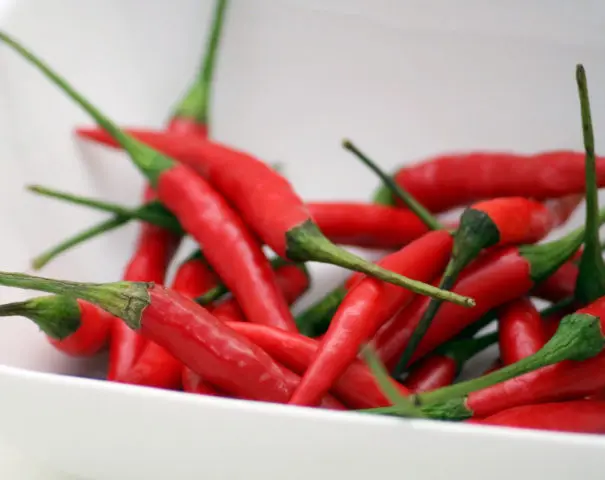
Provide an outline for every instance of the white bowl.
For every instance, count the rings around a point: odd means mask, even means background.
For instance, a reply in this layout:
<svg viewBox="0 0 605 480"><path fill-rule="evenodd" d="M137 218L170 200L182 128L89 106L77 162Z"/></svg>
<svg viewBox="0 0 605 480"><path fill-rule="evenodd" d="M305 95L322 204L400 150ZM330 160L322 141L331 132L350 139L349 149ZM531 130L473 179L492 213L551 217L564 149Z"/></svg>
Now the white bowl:
<svg viewBox="0 0 605 480"><path fill-rule="evenodd" d="M213 135L272 162L285 162L287 175L306 199L365 199L378 182L339 147L342 136L351 137L387 168L446 150L488 148L527 151L564 147L581 148L581 133L574 77L574 64L584 62L588 71L598 146L605 130L605 39L602 35L605 7L602 2L526 1L493 2L432 0L418 1L372 0L250 0L232 1L217 73L213 109ZM442 478L489 479L528 478L601 478L605 460L605 441L602 437L513 431L434 422L422 422L202 397L113 384L76 377L102 375L103 360L74 360L54 351L34 327L20 317L0 321L0 436L8 444L63 471L91 479L185 478L363 479L396 475L420 480ZM40 54L107 112L124 124L161 126L171 106L193 75L206 33L211 1L144 2L140 0L107 0L103 2L28 0L0 0L0 25ZM121 154L74 141L71 131L75 124L91 123L85 115L12 51L0 47L0 155L4 166L0 180L0 266L5 270L26 270L30 259L50 244L103 217L89 211L35 198L22 190L24 184L37 182L135 205L143 181ZM130 252L135 229L134 225L64 255L44 271L45 275L93 281L118 279ZM315 268L315 295L344 277L338 269ZM2 288L0 302L27 298L33 294Z"/></svg>

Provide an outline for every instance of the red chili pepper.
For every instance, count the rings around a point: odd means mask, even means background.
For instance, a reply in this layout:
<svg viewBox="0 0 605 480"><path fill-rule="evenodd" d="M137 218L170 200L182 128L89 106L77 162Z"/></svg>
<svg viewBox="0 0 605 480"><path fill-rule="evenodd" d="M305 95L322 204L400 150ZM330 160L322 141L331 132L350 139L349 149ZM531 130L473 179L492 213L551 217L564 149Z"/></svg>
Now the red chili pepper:
<svg viewBox="0 0 605 480"><path fill-rule="evenodd" d="M307 206L312 217L324 235L336 244L373 248L399 248L418 238L429 230L425 226L412 211L372 204L356 203L326 203L308 203Z"/></svg>
<svg viewBox="0 0 605 480"><path fill-rule="evenodd" d="M163 284L166 271L179 243L180 238L166 230L152 225L142 224L135 252L125 270L123 278L128 281L148 281ZM123 382L128 376L137 359L146 346L146 340L124 324L120 319L114 319L110 337L110 353L108 375L108 380ZM144 195L146 199L153 198L154 192L147 186Z"/></svg>
<svg viewBox="0 0 605 480"><path fill-rule="evenodd" d="M344 286L338 286L327 294L321 299L296 317L295 319L299 332L305 336L312 337L317 339L327 331L333 317L346 295L349 289Z"/></svg>
<svg viewBox="0 0 605 480"><path fill-rule="evenodd" d="M536 353L545 345L549 338L546 334L541 316L530 300L524 296L505 305L498 310L499 337L500 357L504 365L509 365Z"/></svg>
<svg viewBox="0 0 605 480"><path fill-rule="evenodd" d="M533 243L543 238L556 226L560 218L559 212L550 210L541 203L525 198L513 197L515 198L498 198L478 203L465 210L460 219L460 225L454 235L454 242L451 260L447 266L439 287L446 290L452 289L459 274L484 249L489 247ZM407 365L417 347L430 326L441 305L441 301L433 300L428 305L405 349L400 360L401 365Z"/></svg>
<svg viewBox="0 0 605 480"><path fill-rule="evenodd" d="M200 376L225 393L242 398L286 403L301 379L273 361L270 356L257 346L214 317L210 312L179 293L156 284L141 282L119 282L104 284L81 283L50 279L17 273L0 272L0 285L38 290L88 301L120 318L143 336L163 347ZM42 327L49 330L54 328L65 334L68 324L59 317ZM327 395L323 405L333 408L344 408L335 400ZM74 332L78 325L71 325Z"/></svg>
<svg viewBox="0 0 605 480"><path fill-rule="evenodd" d="M319 341L304 336L260 325L234 322L227 324L232 328L246 337L267 352L276 360L295 372L300 374L304 373L313 360L319 348ZM390 405L390 401L386 398L372 373L362 361L356 359L334 383L332 390L351 408L362 409ZM397 382L392 381L402 395L409 395L409 390Z"/></svg>
<svg viewBox="0 0 605 480"><path fill-rule="evenodd" d="M90 303L58 295L35 298L26 301L0 305L0 316L21 316L29 318L36 322L44 332L51 344L64 353L74 356L91 356L99 352L105 346L113 317Z"/></svg>
<svg viewBox="0 0 605 480"><path fill-rule="evenodd" d="M446 344L435 353L419 362L411 371L405 381L406 386L414 393L427 392L447 385L451 385L459 374L461 369L468 360L486 348L494 344L498 338L498 334L494 332L480 337L455 340Z"/></svg>
<svg viewBox="0 0 605 480"><path fill-rule="evenodd" d="M395 180L431 212L438 213L481 200L500 197L523 197L541 200L556 198L582 193L584 189L584 152L562 151L543 152L528 155L504 152L478 152L444 155L410 166L404 167L394 174ZM605 159L599 157L597 166L598 186L605 186Z"/></svg>
<svg viewBox="0 0 605 480"><path fill-rule="evenodd" d="M565 432L588 433L605 433L605 402L600 401L578 400L566 402L521 406L503 411L481 420L477 420L472 423L532 429L538 429Z"/></svg>
<svg viewBox="0 0 605 480"><path fill-rule="evenodd" d="M578 262L583 252L579 250L569 261L564 263L561 267L545 280L537 285L531 292L532 296L545 300L553 302L557 302L567 298L573 296L578 275Z"/></svg>
<svg viewBox="0 0 605 480"><path fill-rule="evenodd" d="M331 387L334 382L356 357L363 342L370 338L378 328L409 301L413 295L410 291L367 277L348 292L336 313L324 338L314 361L307 370L290 403L300 405L314 405ZM424 281L432 278L442 270L449 257L453 240L447 231L440 230L430 232L397 252L387 256L379 262L383 267Z"/></svg>

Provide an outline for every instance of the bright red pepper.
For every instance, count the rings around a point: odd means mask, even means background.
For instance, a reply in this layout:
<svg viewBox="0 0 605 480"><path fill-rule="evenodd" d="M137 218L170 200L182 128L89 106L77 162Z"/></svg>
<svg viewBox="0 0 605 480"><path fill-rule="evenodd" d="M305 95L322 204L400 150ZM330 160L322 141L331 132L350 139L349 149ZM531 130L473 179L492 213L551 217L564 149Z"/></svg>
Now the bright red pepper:
<svg viewBox="0 0 605 480"><path fill-rule="evenodd" d="M374 334L378 328L408 302L413 296L410 291L367 277L348 292L336 313L321 343L316 357L305 373L299 387L290 401L291 404L304 405L314 405L331 387L334 382L351 363L355 359L362 344ZM441 271L449 258L452 242L451 235L444 230L430 232L397 252L386 257L379 262L383 267L425 281L431 279Z"/></svg>
<svg viewBox="0 0 605 480"><path fill-rule="evenodd" d="M218 395L217 391L211 386L207 382L203 381L201 377L187 367L183 367L181 371L182 374L181 381L184 391L191 393L214 396Z"/></svg>
<svg viewBox="0 0 605 480"><path fill-rule="evenodd" d="M399 170L394 176L395 180L429 210L436 213L467 205L480 200L501 197L524 197L542 200L583 193L584 187L584 153L571 151L548 151L530 155L504 152L476 152L460 154L443 155ZM598 186L605 186L605 159L599 157L597 166Z"/></svg>
<svg viewBox="0 0 605 480"><path fill-rule="evenodd" d="M298 376L273 361L270 356L253 343L217 319L208 311L183 295L154 283L136 282L119 282L104 284L81 283L50 279L17 273L0 272L0 285L38 290L88 301L118 317L143 336L163 347L189 368L223 392L242 398L284 403L288 401L300 380ZM65 333L70 327L74 332L78 326L77 322L70 325L59 315L43 326L47 329L58 329ZM332 408L345 408L333 398L326 396L322 405ZM34 319L40 322L46 319Z"/></svg>
<svg viewBox="0 0 605 480"><path fill-rule="evenodd" d="M312 217L319 227L322 233L334 243L353 246L373 248L399 248L418 238L428 231L427 227L411 211L381 205L360 203L326 203L307 203L308 207Z"/></svg>
<svg viewBox="0 0 605 480"><path fill-rule="evenodd" d="M561 267L545 280L537 285L531 292L532 296L552 302L558 302L572 296L574 292L579 270L578 266L578 262L583 252L578 251L570 260L564 263Z"/></svg>
<svg viewBox="0 0 605 480"><path fill-rule="evenodd" d="M510 427L581 433L605 433L605 401L576 400L566 402L521 406L502 411L484 419L472 421L474 423L488 425L506 426Z"/></svg>
<svg viewBox="0 0 605 480"><path fill-rule="evenodd" d="M319 341L301 335L250 323L229 323L230 327L245 336L268 353L276 360L295 372L300 374L304 373L313 360L319 348ZM344 401L348 407L359 409L391 405L389 401L383 394L372 373L362 361L356 359L335 382L332 389L336 395ZM409 390L397 382L392 381L402 395L409 395Z"/></svg>
<svg viewBox="0 0 605 480"><path fill-rule="evenodd" d="M541 316L530 300L524 296L509 303L498 309L499 341L500 357L504 365L508 365L534 354L544 346L549 338L546 333Z"/></svg>

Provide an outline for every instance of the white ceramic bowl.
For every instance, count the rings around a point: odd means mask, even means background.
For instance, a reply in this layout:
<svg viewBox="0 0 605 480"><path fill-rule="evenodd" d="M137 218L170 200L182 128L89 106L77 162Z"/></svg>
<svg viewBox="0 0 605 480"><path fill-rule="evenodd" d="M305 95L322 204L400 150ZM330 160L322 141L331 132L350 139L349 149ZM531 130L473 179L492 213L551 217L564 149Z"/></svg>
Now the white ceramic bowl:
<svg viewBox="0 0 605 480"><path fill-rule="evenodd" d="M581 134L574 78L574 64L584 62L588 71L598 145L604 144L605 118L605 68L604 5L597 1L522 1L496 2L432 0L232 0L217 74L213 110L213 135L268 160L285 162L287 175L306 199L365 199L376 185L371 175L338 147L342 136L350 136L388 168L446 150L490 148L530 151L560 147L581 148ZM560 435L430 422L417 422L211 398L119 385L76 377L102 375L103 361L71 360L54 351L32 325L17 317L0 321L0 436L10 445L78 477L97 479L205 478L352 479L407 477L418 479L601 478L605 460L605 439L596 436ZM126 124L159 126L193 74L205 37L211 1L82 0L0 0L0 24L45 58L115 119ZM0 216L3 226L0 238L0 268L7 270L27 270L29 260L43 248L101 217L87 211L32 197L23 191L23 184L40 183L136 204L142 184L138 174L120 154L74 141L70 131L75 124L90 123L85 115L14 53L0 46ZM130 251L135 230L133 225L69 253L44 270L46 275L93 281L118 279ZM321 292L344 276L337 269L313 268L320 278L313 291ZM32 293L1 289L0 302L25 298Z"/></svg>

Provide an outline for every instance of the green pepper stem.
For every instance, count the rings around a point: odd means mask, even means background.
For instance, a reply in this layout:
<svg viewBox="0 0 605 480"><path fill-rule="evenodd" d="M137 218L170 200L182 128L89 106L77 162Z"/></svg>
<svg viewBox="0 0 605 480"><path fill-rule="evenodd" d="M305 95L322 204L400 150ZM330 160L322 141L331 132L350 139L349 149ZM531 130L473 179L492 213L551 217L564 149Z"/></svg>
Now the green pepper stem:
<svg viewBox="0 0 605 480"><path fill-rule="evenodd" d="M228 2L227 0L217 0L215 4L211 30L210 34L207 40L202 66L194 82L179 104L175 107L172 117L190 119L194 121L198 124L205 127L209 125L209 107L211 94L212 80L225 17L225 12Z"/></svg>
<svg viewBox="0 0 605 480"><path fill-rule="evenodd" d="M74 235L43 252L32 260L32 267L36 270L41 269L58 256L74 247L100 235L110 231L126 224L130 219L118 216L97 224Z"/></svg>
<svg viewBox="0 0 605 480"><path fill-rule="evenodd" d="M373 161L349 140L345 139L342 146L347 150L351 152L368 167L382 180L383 184L389 188L393 195L400 199L430 230L439 230L445 227L423 206L408 192L395 182L393 178L387 174Z"/></svg>
<svg viewBox="0 0 605 480"><path fill-rule="evenodd" d="M471 307L475 304L473 299L440 289L428 284L394 273L336 246L326 238L312 221L308 221L288 231L286 235L287 245L287 255L290 259L300 261L315 261L340 266L347 269L357 271L381 280L407 289L415 293L429 296L467 307Z"/></svg>
<svg viewBox="0 0 605 480"><path fill-rule="evenodd" d="M374 194L372 198L372 202L379 205L390 206L395 206L395 202L394 200L392 191L383 183L377 189Z"/></svg>
<svg viewBox="0 0 605 480"><path fill-rule="evenodd" d="M134 163L148 179L152 185L156 186L160 174L174 165L174 161L128 135L76 90L61 76L46 63L21 44L4 32L0 32L0 40L10 47L33 65L92 117L99 126L105 130L128 152Z"/></svg>
<svg viewBox="0 0 605 480"><path fill-rule="evenodd" d="M328 293L320 300L296 317L295 321L300 333L309 337L316 337L326 332L329 326L331 319L348 292L342 284Z"/></svg>
<svg viewBox="0 0 605 480"><path fill-rule="evenodd" d="M29 299L31 300L0 305L0 316L23 316L34 321L43 332L52 338L59 340L63 340L77 331L80 326L81 312L77 302L74 298L58 295L54 295Z"/></svg>
<svg viewBox="0 0 605 480"><path fill-rule="evenodd" d="M596 166L594 138L588 89L585 71L582 65L578 65L576 69L576 77L579 95L581 110L583 138L585 150L586 194L586 231L584 239L584 247L579 264L579 270L574 295L578 302L585 305L590 303L605 294L605 263L602 257L599 234L598 211L598 189L596 179Z"/></svg>
<svg viewBox="0 0 605 480"><path fill-rule="evenodd" d="M50 188L37 185L27 186L29 191L41 195L74 204L89 207L97 210L115 214L128 220L133 219L144 221L169 230L181 236L184 232L177 219L167 210L163 206L159 201L154 200L136 208L130 208L114 203L79 195L72 194Z"/></svg>
<svg viewBox="0 0 605 480"><path fill-rule="evenodd" d="M103 284L74 282L47 278L12 272L0 272L0 285L25 289L37 290L64 296L82 299L94 304L114 315L123 319L132 329L139 329L141 324L141 316L143 311L150 303L149 289L153 287L153 283L137 282L116 282Z"/></svg>

